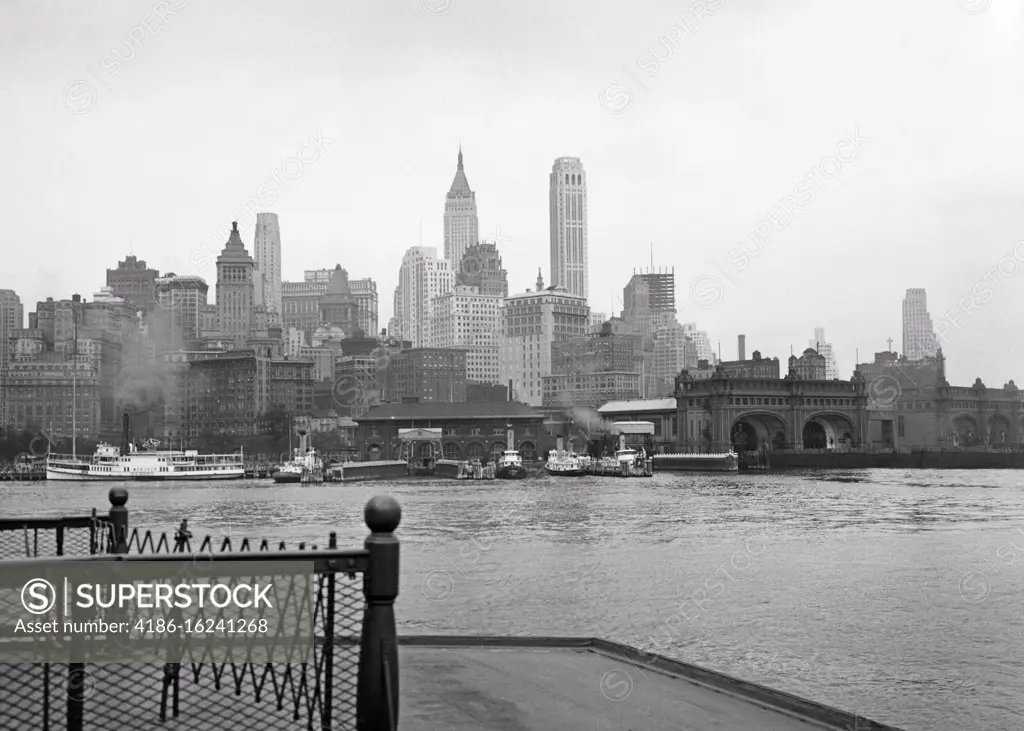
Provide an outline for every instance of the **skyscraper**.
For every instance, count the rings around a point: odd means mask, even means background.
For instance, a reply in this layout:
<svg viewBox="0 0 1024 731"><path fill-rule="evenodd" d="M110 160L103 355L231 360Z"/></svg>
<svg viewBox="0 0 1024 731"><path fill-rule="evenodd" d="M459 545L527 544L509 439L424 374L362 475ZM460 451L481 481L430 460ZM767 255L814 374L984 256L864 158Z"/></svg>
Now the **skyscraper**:
<svg viewBox="0 0 1024 731"><path fill-rule="evenodd" d="M433 299L450 291L453 285L454 277L448 262L437 258L436 247L417 246L409 248L403 258L400 270L395 315L396 323L403 339L411 342L414 348L426 347L429 338L432 312Z"/></svg>
<svg viewBox="0 0 1024 731"><path fill-rule="evenodd" d="M475 194L470 188L464 171L462 150L459 146L457 170L449 191L446 197L444 219L444 256L452 272L458 272L467 248L479 244L479 226Z"/></svg>
<svg viewBox="0 0 1024 731"><path fill-rule="evenodd" d="M550 177L549 204L550 224L550 261L552 286L564 287L569 293L587 300L589 293L586 176L580 158L562 157L555 160Z"/></svg>
<svg viewBox="0 0 1024 731"><path fill-rule="evenodd" d="M237 222L232 222L232 230L223 250L216 260L217 270L216 297L220 333L227 338L233 340L236 347L242 347L252 328L255 295L254 290L254 261L245 248L238 231Z"/></svg>
<svg viewBox="0 0 1024 731"><path fill-rule="evenodd" d="M276 213L268 212L257 213L253 254L255 267L261 275L255 281L261 291L256 294L256 302L264 305L279 323L282 311L282 296L281 241L278 217Z"/></svg>
<svg viewBox="0 0 1024 731"><path fill-rule="evenodd" d="M824 328L815 328L814 332L814 336L809 342L809 346L826 358L826 371L825 376L828 381L839 378L837 365L833 350L832 344L825 341Z"/></svg>
<svg viewBox="0 0 1024 731"><path fill-rule="evenodd" d="M6 424L3 383L5 372L10 361L12 337L15 331L24 327L24 309L19 297L14 290L7 289L0 289L0 424Z"/></svg>
<svg viewBox="0 0 1024 731"><path fill-rule="evenodd" d="M936 356L938 345L931 318L927 308L926 290L922 288L907 289L903 305L903 352L904 358L914 361Z"/></svg>

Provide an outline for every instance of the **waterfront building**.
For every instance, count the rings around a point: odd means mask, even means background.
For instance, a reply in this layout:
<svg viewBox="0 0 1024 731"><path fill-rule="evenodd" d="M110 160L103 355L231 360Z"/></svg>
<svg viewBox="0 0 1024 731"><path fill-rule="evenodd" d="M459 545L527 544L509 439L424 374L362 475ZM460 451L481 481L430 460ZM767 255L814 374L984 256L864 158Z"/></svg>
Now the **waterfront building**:
<svg viewBox="0 0 1024 731"><path fill-rule="evenodd" d="M826 342L823 328L815 328L814 333L814 337L809 342L809 346L826 358L826 378L830 380L835 379L839 377L838 369L832 343Z"/></svg>
<svg viewBox="0 0 1024 731"><path fill-rule="evenodd" d="M208 284L200 277L192 275L177 275L172 272L154 280L154 295L156 302L151 322L156 322L165 334L163 341L179 345L199 339L202 335L202 309L208 305Z"/></svg>
<svg viewBox="0 0 1024 731"><path fill-rule="evenodd" d="M486 241L467 247L455 274L455 284L476 287L482 295L488 296L507 297L508 293L507 272L503 269L501 257L494 243Z"/></svg>
<svg viewBox="0 0 1024 731"><path fill-rule="evenodd" d="M399 429L429 428L442 430L441 445L445 458L458 460L485 459L510 447L517 449L526 460L538 459L554 445L554 439L547 440L544 433L544 416L523 403L507 402L441 403L407 402L384 404L372 409L357 419L356 441L360 456L365 460L394 459L400 455ZM509 427L513 433L513 444L507 442Z"/></svg>
<svg viewBox="0 0 1024 731"><path fill-rule="evenodd" d="M653 438L655 451L659 453L676 451L678 439L678 407L675 396L662 398L610 401L596 410L605 423L645 421L654 423L654 434Z"/></svg>
<svg viewBox="0 0 1024 731"><path fill-rule="evenodd" d="M571 157L560 157L555 160L549 181L550 255L550 272L553 286L562 287L569 293L587 302L589 298L589 282L586 174L579 158Z"/></svg>
<svg viewBox="0 0 1024 731"><path fill-rule="evenodd" d="M278 409L294 415L309 414L313 407L313 364L308 362L266 358L253 351L240 349L211 355L191 362L186 377L186 404L188 437L196 437L208 433L242 436L257 436L260 432L261 423L267 413Z"/></svg>
<svg viewBox="0 0 1024 731"><path fill-rule="evenodd" d="M437 258L437 251L435 247L416 246L408 249L403 258L400 270L395 314L396 324L400 331L397 335L412 342L415 347L424 347L428 344L434 299L452 290L454 276L448 261Z"/></svg>
<svg viewBox="0 0 1024 731"><path fill-rule="evenodd" d="M479 286L456 285L452 290L435 298L433 302L428 344L432 348L458 348L466 351L466 377L471 380L484 383L497 383L499 379L499 335L501 324L501 307L505 299L499 294L483 294Z"/></svg>
<svg viewBox="0 0 1024 731"><path fill-rule="evenodd" d="M461 403L466 401L467 363L468 350L453 348L413 348L392 354L388 360L383 386L386 401L399 401L405 398L415 398L422 402L446 402Z"/></svg>
<svg viewBox="0 0 1024 731"><path fill-rule="evenodd" d="M106 269L106 286L110 288L113 294L128 301L138 310L148 310L154 305L154 284L159 275L158 270L147 267L146 262L139 260L133 255L128 255L125 260L119 262L117 269Z"/></svg>
<svg viewBox="0 0 1024 731"><path fill-rule="evenodd" d="M458 271L468 248L479 244L479 225L475 194L470 187L464 171L463 155L460 144L458 155L457 170L445 199L444 222L444 258L448 263L449 270L454 273Z"/></svg>
<svg viewBox="0 0 1024 731"><path fill-rule="evenodd" d="M216 262L217 268L216 299L219 330L223 336L235 343L235 347L242 347L252 328L253 322L253 311L255 306L254 261L245 248L237 226L237 222L233 222L230 236Z"/></svg>
<svg viewBox="0 0 1024 731"><path fill-rule="evenodd" d="M903 343L904 359L912 361L935 357L939 347L931 316L927 309L927 298L925 289L921 288L907 289L903 305Z"/></svg>
<svg viewBox="0 0 1024 731"><path fill-rule="evenodd" d="M501 334L499 352L500 383L512 381L516 400L535 406L542 406L544 393L543 376L552 374L552 343L582 336L588 332L590 310L585 298L575 295L560 287L543 288L543 282L538 275L538 290L510 296L505 300L501 313Z"/></svg>
<svg viewBox="0 0 1024 731"><path fill-rule="evenodd" d="M281 323L282 305L282 246L278 215L271 212L259 212L256 217L253 254L255 270L259 272L258 285L259 291L254 300L266 307L272 321Z"/></svg>

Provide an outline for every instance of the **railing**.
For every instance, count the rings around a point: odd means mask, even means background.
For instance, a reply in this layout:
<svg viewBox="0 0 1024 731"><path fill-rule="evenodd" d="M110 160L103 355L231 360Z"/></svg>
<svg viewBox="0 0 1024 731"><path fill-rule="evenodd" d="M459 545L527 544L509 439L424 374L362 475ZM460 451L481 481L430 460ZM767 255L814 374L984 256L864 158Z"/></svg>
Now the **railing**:
<svg viewBox="0 0 1024 731"><path fill-rule="evenodd" d="M0 729L56 731L116 731L168 724L168 728L258 731L264 729L395 731L398 719L398 656L393 604L398 592L399 543L393 534L400 521L401 509L391 497L375 497L366 504L365 519L371 531L361 550L338 550L336 534L329 534L327 550L302 544L290 551L283 542L225 537L194 540L185 520L173 534L129 527L126 489L111 489L109 514L78 517L0 520L0 595L5 596L3 614L11 615L27 575L38 570L40 557L53 556L45 565L78 572L102 566L133 568L146 574L145 582L168 574L168 565L215 564L218 570L247 567L286 585L288 595L309 605L313 638L311 654L297 662L242 662L186 650L160 664L118 663L32 662L10 663L11 653L25 645L21 638L0 640L0 679ZM309 576L294 575L296 560L312 565ZM132 621L145 618L145 610L128 608ZM40 620L27 614L20 619Z"/></svg>

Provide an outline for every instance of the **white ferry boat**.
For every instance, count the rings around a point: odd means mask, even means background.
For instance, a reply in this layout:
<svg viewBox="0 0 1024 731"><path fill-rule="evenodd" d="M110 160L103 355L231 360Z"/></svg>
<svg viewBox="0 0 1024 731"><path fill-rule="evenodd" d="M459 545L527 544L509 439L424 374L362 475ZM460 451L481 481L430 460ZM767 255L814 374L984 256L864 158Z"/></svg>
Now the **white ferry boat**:
<svg viewBox="0 0 1024 731"><path fill-rule="evenodd" d="M46 471L47 480L81 481L168 480L205 480L240 479L244 477L243 454L200 455L196 450L138 451L130 442L126 454L118 447L101 443L92 457L69 455L47 454Z"/></svg>

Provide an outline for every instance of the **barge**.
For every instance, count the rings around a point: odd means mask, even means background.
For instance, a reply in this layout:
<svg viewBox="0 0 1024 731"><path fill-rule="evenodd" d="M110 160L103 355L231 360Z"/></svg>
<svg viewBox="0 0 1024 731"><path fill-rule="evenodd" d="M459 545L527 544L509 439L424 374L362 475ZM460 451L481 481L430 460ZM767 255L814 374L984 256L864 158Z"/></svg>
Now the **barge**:
<svg viewBox="0 0 1024 731"><path fill-rule="evenodd" d="M654 471L700 471L731 472L738 471L739 467L738 455L733 451L721 453L685 453L657 454L653 455Z"/></svg>
<svg viewBox="0 0 1024 731"><path fill-rule="evenodd" d="M379 461L337 463L330 466L328 481L350 482L357 481L398 479L408 477L409 467L407 462L399 460L383 460Z"/></svg>

